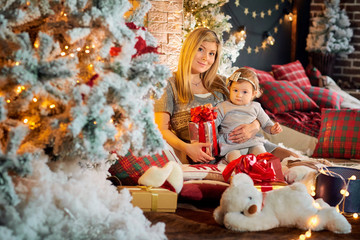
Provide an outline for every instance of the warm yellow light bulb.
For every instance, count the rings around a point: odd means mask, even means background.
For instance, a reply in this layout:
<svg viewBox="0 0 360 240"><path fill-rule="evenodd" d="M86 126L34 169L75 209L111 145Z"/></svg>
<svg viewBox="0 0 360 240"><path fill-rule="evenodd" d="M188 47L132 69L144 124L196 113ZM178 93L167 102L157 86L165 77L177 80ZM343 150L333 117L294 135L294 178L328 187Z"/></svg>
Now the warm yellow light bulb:
<svg viewBox="0 0 360 240"><path fill-rule="evenodd" d="M39 46L39 45L36 41L34 44L35 49L36 48L40 47Z"/></svg>
<svg viewBox="0 0 360 240"><path fill-rule="evenodd" d="M67 14L66 13L63 14L66 18Z"/></svg>
<svg viewBox="0 0 360 240"><path fill-rule="evenodd" d="M358 213L354 213L353 216L354 219L357 219L358 217Z"/></svg>
<svg viewBox="0 0 360 240"><path fill-rule="evenodd" d="M95 48L95 45L93 43L92 48Z"/></svg>
<svg viewBox="0 0 360 240"><path fill-rule="evenodd" d="M311 237L311 229L309 229L305 234L306 237L309 238Z"/></svg>
<svg viewBox="0 0 360 240"><path fill-rule="evenodd" d="M316 216L315 216L311 218L310 221L310 225L312 226L316 226L318 222L318 220Z"/></svg>
<svg viewBox="0 0 360 240"><path fill-rule="evenodd" d="M85 50L85 54L86 52L87 54L90 53L90 50Z"/></svg>
<svg viewBox="0 0 360 240"><path fill-rule="evenodd" d="M304 234L302 234L299 236L299 240L305 240L306 238Z"/></svg>
<svg viewBox="0 0 360 240"><path fill-rule="evenodd" d="M84 48L88 49L91 47L87 46Z"/></svg>
<svg viewBox="0 0 360 240"><path fill-rule="evenodd" d="M66 50L70 47L66 45L65 48Z"/></svg>
<svg viewBox="0 0 360 240"><path fill-rule="evenodd" d="M356 180L356 176L354 175L353 175L348 179L352 180Z"/></svg>
<svg viewBox="0 0 360 240"><path fill-rule="evenodd" d="M311 191L310 195L311 193L311 196L315 196L316 194L316 192L315 191Z"/></svg>
<svg viewBox="0 0 360 240"><path fill-rule="evenodd" d="M28 119L26 118L22 121L26 124L28 123Z"/></svg>
<svg viewBox="0 0 360 240"><path fill-rule="evenodd" d="M20 64L19 60L18 62L17 60L15 63L16 66L19 66Z"/></svg>
<svg viewBox="0 0 360 240"><path fill-rule="evenodd" d="M60 52L62 53L59 55L64 56L67 54L65 52Z"/></svg>
<svg viewBox="0 0 360 240"><path fill-rule="evenodd" d="M38 100L38 99L34 97L32 100L35 104Z"/></svg>
<svg viewBox="0 0 360 240"><path fill-rule="evenodd" d="M9 99L7 99L6 102L9 103L12 101Z"/></svg>
<svg viewBox="0 0 360 240"><path fill-rule="evenodd" d="M55 108L55 104L51 104L49 107L52 109Z"/></svg>
<svg viewBox="0 0 360 240"><path fill-rule="evenodd" d="M346 191L345 189L341 189L340 192L342 195L345 195Z"/></svg>
<svg viewBox="0 0 360 240"><path fill-rule="evenodd" d="M80 50L81 52L81 48L79 46L76 50L79 52Z"/></svg>
<svg viewBox="0 0 360 240"><path fill-rule="evenodd" d="M25 86L21 86L21 89L24 90L26 89Z"/></svg>
<svg viewBox="0 0 360 240"><path fill-rule="evenodd" d="M113 123L113 119L109 119L111 120L108 122Z"/></svg>
<svg viewBox="0 0 360 240"><path fill-rule="evenodd" d="M27 6L30 6L31 2L30 4L30 1L28 1L26 2Z"/></svg>
<svg viewBox="0 0 360 240"><path fill-rule="evenodd" d="M93 68L93 64L89 64L89 67L92 68Z"/></svg>
<svg viewBox="0 0 360 240"><path fill-rule="evenodd" d="M18 88L16 90L17 93L21 93L22 90L20 86L18 86Z"/></svg>
<svg viewBox="0 0 360 240"><path fill-rule="evenodd" d="M95 121L92 123L95 125L98 123Z"/></svg>
<svg viewBox="0 0 360 240"><path fill-rule="evenodd" d="M313 185L309 188L313 191L315 191L315 186Z"/></svg>
<svg viewBox="0 0 360 240"><path fill-rule="evenodd" d="M70 57L75 57L75 55L76 54L72 53L71 52Z"/></svg>

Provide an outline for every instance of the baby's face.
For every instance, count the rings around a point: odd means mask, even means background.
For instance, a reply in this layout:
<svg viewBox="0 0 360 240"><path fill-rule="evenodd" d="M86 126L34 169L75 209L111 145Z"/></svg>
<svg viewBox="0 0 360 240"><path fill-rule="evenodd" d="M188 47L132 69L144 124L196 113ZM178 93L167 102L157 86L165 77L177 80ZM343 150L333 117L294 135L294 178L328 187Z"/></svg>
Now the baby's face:
<svg viewBox="0 0 360 240"><path fill-rule="evenodd" d="M232 82L232 83L229 90L230 92L230 100L233 104L238 105L245 105L250 103L255 96L256 93L255 92L253 88L252 84L246 81L242 81L244 82Z"/></svg>

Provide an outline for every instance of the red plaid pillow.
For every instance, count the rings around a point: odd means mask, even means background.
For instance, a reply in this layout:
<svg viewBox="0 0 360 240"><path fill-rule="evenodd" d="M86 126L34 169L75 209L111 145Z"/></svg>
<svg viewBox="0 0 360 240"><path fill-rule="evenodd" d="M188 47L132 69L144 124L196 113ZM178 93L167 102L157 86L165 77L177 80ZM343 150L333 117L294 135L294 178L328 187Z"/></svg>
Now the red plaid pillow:
<svg viewBox="0 0 360 240"><path fill-rule="evenodd" d="M121 181L122 185L126 185L130 186L134 185L138 185L138 179L152 166L164 167L169 160L164 153L160 154L149 155L140 157L136 157L130 150L125 156L118 156L118 160L108 169L109 173L113 176L115 176Z"/></svg>
<svg viewBox="0 0 360 240"><path fill-rule="evenodd" d="M340 106L343 100L343 98L335 92L327 89L318 87L305 86L301 88L305 94L306 92L306 94L313 100L317 103L320 108L329 108L338 109L342 108Z"/></svg>
<svg viewBox="0 0 360 240"><path fill-rule="evenodd" d="M322 109L322 119L319 137L318 138L318 142L313 153L312 157L323 157L346 158L351 158L360 159L360 109L345 109L341 110L327 109Z"/></svg>
<svg viewBox="0 0 360 240"><path fill-rule="evenodd" d="M300 111L315 110L319 108L315 102L309 97L299 88L290 82L286 81L272 81L270 82L264 82L260 84L260 85L263 90L262 96L258 99L264 108L268 110L273 113L280 113L289 111L300 110Z"/></svg>
<svg viewBox="0 0 360 240"><path fill-rule="evenodd" d="M272 65L272 69L274 76L277 80L284 80L292 82L294 84L299 87L306 86L311 86L311 84L300 61L297 60L294 62L283 65Z"/></svg>
<svg viewBox="0 0 360 240"><path fill-rule="evenodd" d="M268 72L256 69L249 67L245 67L255 72L256 73L259 80L259 84L260 83L268 81L276 81L276 80L273 76L273 75Z"/></svg>
<svg viewBox="0 0 360 240"><path fill-rule="evenodd" d="M305 70L306 74L310 81L311 85L315 86L319 86L319 80L322 76L321 72L315 67L311 64L308 64L308 65Z"/></svg>

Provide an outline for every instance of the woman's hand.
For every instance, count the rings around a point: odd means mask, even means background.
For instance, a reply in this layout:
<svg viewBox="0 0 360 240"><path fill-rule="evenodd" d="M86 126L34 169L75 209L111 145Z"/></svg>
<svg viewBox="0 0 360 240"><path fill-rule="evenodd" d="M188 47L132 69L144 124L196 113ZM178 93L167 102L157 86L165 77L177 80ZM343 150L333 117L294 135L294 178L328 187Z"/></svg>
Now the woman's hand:
<svg viewBox="0 0 360 240"><path fill-rule="evenodd" d="M201 148L206 147L208 150L211 145L211 143L205 143L193 142L195 143L187 144L186 148L186 152L187 156L191 158L194 162L199 163L207 163L210 161L214 160L215 158L210 156L209 154L201 150L203 149Z"/></svg>
<svg viewBox="0 0 360 240"><path fill-rule="evenodd" d="M236 143L242 143L247 141L251 138L255 136L255 135L260 129L260 124L256 119L255 121L249 124L242 124L237 127L234 129L232 131L229 135L229 140Z"/></svg>

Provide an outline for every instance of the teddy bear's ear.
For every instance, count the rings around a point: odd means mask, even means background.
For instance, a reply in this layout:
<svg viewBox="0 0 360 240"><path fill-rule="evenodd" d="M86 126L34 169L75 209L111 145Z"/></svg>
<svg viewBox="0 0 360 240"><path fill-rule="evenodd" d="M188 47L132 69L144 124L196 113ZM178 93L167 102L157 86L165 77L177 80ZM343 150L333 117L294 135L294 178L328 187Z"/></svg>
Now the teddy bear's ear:
<svg viewBox="0 0 360 240"><path fill-rule="evenodd" d="M248 185L254 186L252 185L254 185L253 181L247 174L243 173L239 173L235 175L234 175L231 181L231 185L236 186L245 185L243 184Z"/></svg>

